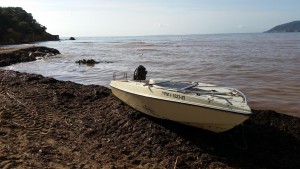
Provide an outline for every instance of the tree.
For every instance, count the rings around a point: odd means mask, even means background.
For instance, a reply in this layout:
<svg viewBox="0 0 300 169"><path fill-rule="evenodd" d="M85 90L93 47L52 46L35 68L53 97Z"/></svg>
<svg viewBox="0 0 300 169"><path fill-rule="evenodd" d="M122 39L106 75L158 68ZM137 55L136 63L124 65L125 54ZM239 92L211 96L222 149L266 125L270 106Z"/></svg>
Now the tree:
<svg viewBox="0 0 300 169"><path fill-rule="evenodd" d="M40 34L45 33L45 32L47 28L44 26L38 23L33 17L31 13L28 13L20 7L0 7L0 26L2 29L2 33L5 33L5 30L9 29L7 28L12 28L16 31L17 31L21 33L31 33Z"/></svg>
<svg viewBox="0 0 300 169"><path fill-rule="evenodd" d="M31 33L33 30L30 25L30 24L24 21L20 21L22 22L19 22L17 27L18 29L17 30L22 33Z"/></svg>

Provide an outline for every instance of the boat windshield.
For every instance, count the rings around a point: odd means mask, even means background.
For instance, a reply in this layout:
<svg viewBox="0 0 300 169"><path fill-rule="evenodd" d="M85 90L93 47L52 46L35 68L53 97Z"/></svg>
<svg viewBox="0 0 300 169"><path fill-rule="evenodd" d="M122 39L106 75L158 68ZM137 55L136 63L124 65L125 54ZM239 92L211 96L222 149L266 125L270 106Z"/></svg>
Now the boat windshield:
<svg viewBox="0 0 300 169"><path fill-rule="evenodd" d="M190 82L180 82L168 81L164 81L166 82L157 83L154 85L167 88L178 89L184 89L189 87L194 84Z"/></svg>

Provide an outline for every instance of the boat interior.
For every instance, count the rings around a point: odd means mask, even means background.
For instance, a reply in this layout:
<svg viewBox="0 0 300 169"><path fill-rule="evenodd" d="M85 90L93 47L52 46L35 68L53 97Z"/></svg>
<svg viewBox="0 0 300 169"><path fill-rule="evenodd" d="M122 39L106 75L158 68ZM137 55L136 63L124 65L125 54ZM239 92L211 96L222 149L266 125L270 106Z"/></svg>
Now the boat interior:
<svg viewBox="0 0 300 169"><path fill-rule="evenodd" d="M161 88L165 90L174 91L186 94L190 94L199 96L208 95L226 100L228 103L232 105L231 101L232 97L238 98L239 96L242 100L242 102L247 103L246 97L243 93L238 90L233 88L217 86L209 84L196 82L184 81L174 81L167 79L153 79L145 80L147 79L137 80L128 80L128 78L127 73L123 73L123 75L121 76L114 73L113 78L115 80L125 81L127 82L140 83L145 86L150 86L158 88Z"/></svg>

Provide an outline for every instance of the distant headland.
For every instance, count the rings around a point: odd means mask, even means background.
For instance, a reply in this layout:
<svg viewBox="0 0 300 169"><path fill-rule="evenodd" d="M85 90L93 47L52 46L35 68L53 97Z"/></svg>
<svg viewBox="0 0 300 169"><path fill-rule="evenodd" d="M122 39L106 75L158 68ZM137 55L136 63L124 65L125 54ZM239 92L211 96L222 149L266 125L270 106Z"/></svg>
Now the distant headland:
<svg viewBox="0 0 300 169"><path fill-rule="evenodd" d="M300 21L294 21L292 22L291 22L283 24L276 26L269 30L264 33L276 33L291 32L300 32Z"/></svg>
<svg viewBox="0 0 300 169"><path fill-rule="evenodd" d="M46 31L46 27L38 23L33 17L31 13L28 13L20 7L0 7L0 45L17 44L23 43L27 43L39 41L44 41L59 40L59 35L53 35L47 32Z"/></svg>

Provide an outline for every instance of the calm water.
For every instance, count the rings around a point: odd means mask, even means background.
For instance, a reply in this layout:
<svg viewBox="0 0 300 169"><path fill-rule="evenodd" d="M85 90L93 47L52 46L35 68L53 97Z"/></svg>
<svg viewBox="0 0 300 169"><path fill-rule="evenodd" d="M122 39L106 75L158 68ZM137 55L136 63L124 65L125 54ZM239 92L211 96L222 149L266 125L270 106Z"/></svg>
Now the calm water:
<svg viewBox="0 0 300 169"><path fill-rule="evenodd" d="M238 88L247 95L250 107L256 109L269 109L284 113L300 116L300 33L260 34L231 34L209 35L167 36L123 37L103 37L79 38L75 41L47 42L38 44L58 49L63 54L57 56L40 60L34 62L22 63L4 68L25 72L35 73L53 77L60 80L68 80L84 84L97 84L108 86L114 72L133 72L138 65L144 65L148 71L148 77L158 77L169 78L179 80L185 80L196 81ZM75 61L83 58L88 59L92 59L102 62L93 66L76 65Z"/></svg>

